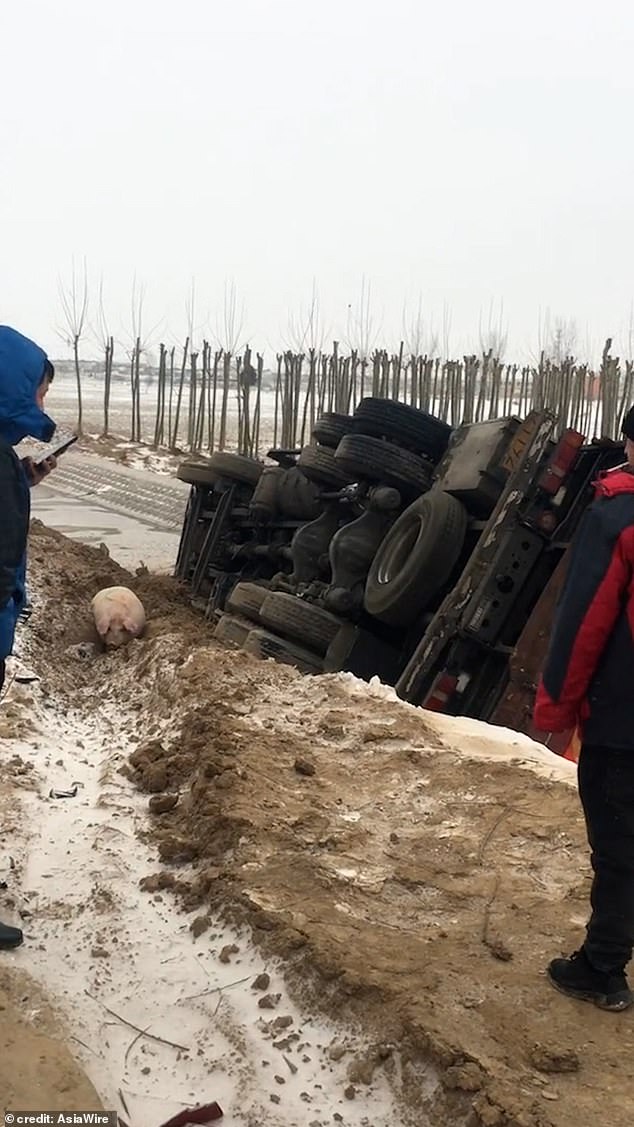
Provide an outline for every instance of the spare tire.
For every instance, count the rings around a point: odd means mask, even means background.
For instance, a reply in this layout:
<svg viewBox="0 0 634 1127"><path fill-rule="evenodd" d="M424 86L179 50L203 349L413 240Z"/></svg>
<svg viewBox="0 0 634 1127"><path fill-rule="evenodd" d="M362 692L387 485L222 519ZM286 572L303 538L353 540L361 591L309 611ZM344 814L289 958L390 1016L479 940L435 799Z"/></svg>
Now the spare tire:
<svg viewBox="0 0 634 1127"><path fill-rule="evenodd" d="M330 448L311 445L303 448L298 461L298 466L308 479L329 490L336 491L344 488L354 480L336 461L334 452Z"/></svg>
<svg viewBox="0 0 634 1127"><path fill-rule="evenodd" d="M254 459L241 455L223 452L215 452L208 462L209 468L215 471L217 478L221 477L244 484L255 486L259 480L263 470L263 464Z"/></svg>
<svg viewBox="0 0 634 1127"><path fill-rule="evenodd" d="M218 479L218 472L212 468L209 459L205 462L196 461L188 459L179 464L176 476L180 480L192 486L203 486L211 487Z"/></svg>
<svg viewBox="0 0 634 1127"><path fill-rule="evenodd" d="M370 397L362 399L354 412L354 429L356 433L385 438L431 459L434 463L438 462L446 451L451 433L451 426L432 415L418 409L394 400Z"/></svg>
<svg viewBox="0 0 634 1127"><path fill-rule="evenodd" d="M307 648L321 656L325 655L326 651L343 624L341 620L328 612L296 596L279 592L269 593L262 605L260 615L261 622L275 632L292 640L303 642Z"/></svg>
<svg viewBox="0 0 634 1127"><path fill-rule="evenodd" d="M269 593L267 588L251 582L240 582L233 589L226 602L226 607L232 614L240 616L256 623L260 621L260 610Z"/></svg>
<svg viewBox="0 0 634 1127"><path fill-rule="evenodd" d="M354 420L353 416L333 412L329 412L318 417L313 427L312 434L314 441L326 447L335 449L343 437L354 430Z"/></svg>
<svg viewBox="0 0 634 1127"><path fill-rule="evenodd" d="M242 648L253 655L262 659L272 659L284 664L293 666L303 673L316 674L323 672L323 663L315 654L262 629L254 629L249 634Z"/></svg>
<svg viewBox="0 0 634 1127"><path fill-rule="evenodd" d="M253 623L245 619L229 614L223 614L219 620L214 631L214 637L225 645L241 649L249 634L253 629Z"/></svg>
<svg viewBox="0 0 634 1127"><path fill-rule="evenodd" d="M370 615L391 625L410 625L418 614L422 612L450 576L458 561L464 544L468 519L465 507L451 495L439 490L433 490L409 506L395 522L378 549L368 573L365 592L365 608Z"/></svg>
<svg viewBox="0 0 634 1127"><path fill-rule="evenodd" d="M374 437L358 434L344 436L335 453L336 463L348 476L348 480L363 480L390 485L409 498L416 497L430 488L432 479L432 468L430 464L419 457L393 444Z"/></svg>

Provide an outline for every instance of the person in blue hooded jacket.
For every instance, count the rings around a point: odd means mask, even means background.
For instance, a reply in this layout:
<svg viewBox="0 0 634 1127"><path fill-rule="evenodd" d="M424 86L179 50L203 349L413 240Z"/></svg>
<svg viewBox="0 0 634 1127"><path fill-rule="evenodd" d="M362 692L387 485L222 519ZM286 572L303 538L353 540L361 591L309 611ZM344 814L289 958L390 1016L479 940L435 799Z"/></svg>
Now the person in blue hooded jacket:
<svg viewBox="0 0 634 1127"><path fill-rule="evenodd" d="M26 601L26 553L30 514L30 488L44 478L56 464L53 457L38 466L29 458L19 459L12 448L28 436L49 443L55 431L55 424L43 411L44 400L55 371L43 349L10 327L0 325L0 691L4 682L6 660L12 652L16 625ZM0 947L17 947L22 941L22 931L0 924Z"/></svg>

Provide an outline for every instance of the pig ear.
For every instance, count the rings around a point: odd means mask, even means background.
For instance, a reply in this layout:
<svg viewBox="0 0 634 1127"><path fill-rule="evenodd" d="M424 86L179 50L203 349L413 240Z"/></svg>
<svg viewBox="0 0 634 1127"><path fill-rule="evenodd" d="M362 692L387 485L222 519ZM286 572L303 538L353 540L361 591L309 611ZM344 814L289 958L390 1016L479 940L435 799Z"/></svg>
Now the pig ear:
<svg viewBox="0 0 634 1127"><path fill-rule="evenodd" d="M124 618L122 624L123 629L129 633L133 634L133 635L138 633L138 623L131 618Z"/></svg>

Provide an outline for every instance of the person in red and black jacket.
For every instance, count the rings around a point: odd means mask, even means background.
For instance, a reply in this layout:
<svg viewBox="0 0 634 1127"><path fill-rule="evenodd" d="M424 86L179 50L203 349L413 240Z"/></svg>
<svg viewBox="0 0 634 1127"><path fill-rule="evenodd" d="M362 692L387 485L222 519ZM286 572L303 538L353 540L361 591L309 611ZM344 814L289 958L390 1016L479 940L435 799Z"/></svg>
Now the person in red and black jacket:
<svg viewBox="0 0 634 1127"><path fill-rule="evenodd" d="M591 898L592 912L583 946L569 958L554 959L547 970L551 983L562 992L611 1010L623 1010L634 1002L624 971L634 948L634 406L623 419L627 464L603 475L596 484L596 496L583 518L571 551L569 567L557 610L547 658L538 689L534 715L535 728L544 732L561 732L578 727L581 739L578 773L579 791L585 817L594 875Z"/></svg>

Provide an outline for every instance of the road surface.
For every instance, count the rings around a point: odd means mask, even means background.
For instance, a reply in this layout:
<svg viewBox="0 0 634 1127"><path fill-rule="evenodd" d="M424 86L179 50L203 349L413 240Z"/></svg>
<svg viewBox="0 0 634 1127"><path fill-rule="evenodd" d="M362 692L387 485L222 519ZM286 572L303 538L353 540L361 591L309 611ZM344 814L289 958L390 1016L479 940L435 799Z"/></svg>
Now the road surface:
<svg viewBox="0 0 634 1127"><path fill-rule="evenodd" d="M58 467L44 483L32 491L32 515L65 535L91 545L106 544L112 556L124 566L133 569L143 563L152 570L170 571L174 564L189 487L178 480L143 471L117 467L98 457L85 453L69 452L63 456Z"/></svg>

